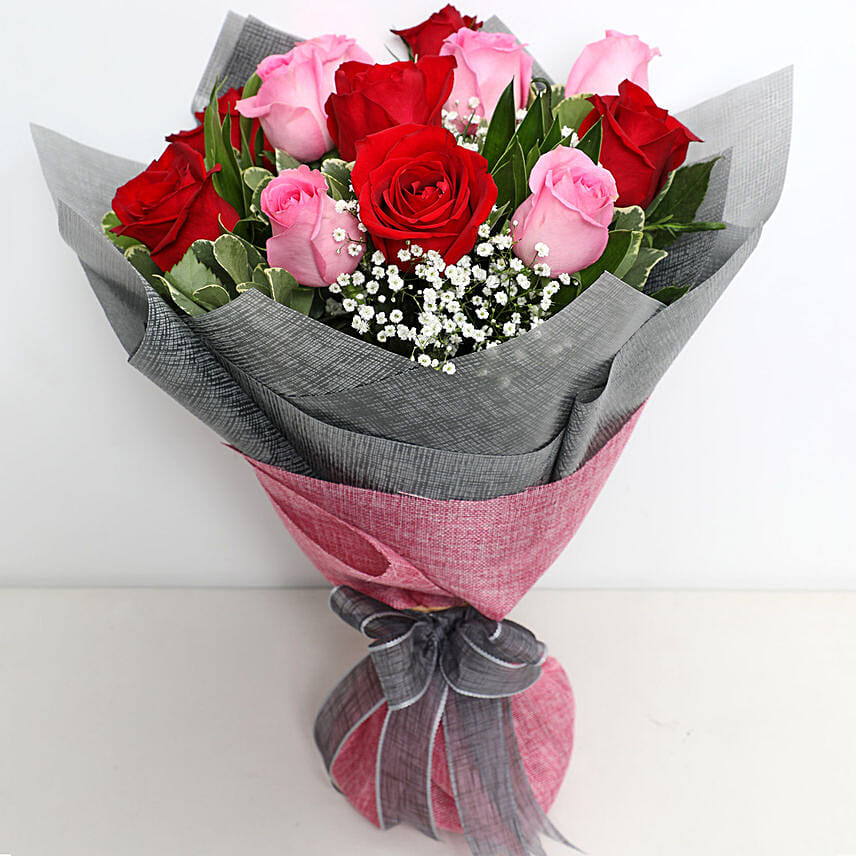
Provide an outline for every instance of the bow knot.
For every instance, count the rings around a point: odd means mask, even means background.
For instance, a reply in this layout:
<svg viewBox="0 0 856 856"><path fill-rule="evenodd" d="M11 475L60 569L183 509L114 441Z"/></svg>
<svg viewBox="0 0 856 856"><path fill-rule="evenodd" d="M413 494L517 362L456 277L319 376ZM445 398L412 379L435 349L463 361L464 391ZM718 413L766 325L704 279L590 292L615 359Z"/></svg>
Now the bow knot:
<svg viewBox="0 0 856 856"><path fill-rule="evenodd" d="M458 814L472 852L478 856L525 856L529 853L543 853L538 837L541 833L567 844L538 806L523 766L513 729L510 698L530 688L540 676L547 649L529 630L509 620L492 621L471 607L457 607L435 612L395 610L344 585L331 592L331 608L346 622L372 639L368 655L334 689L316 718L315 737L329 774L346 739L385 703L387 710L378 744L375 777L377 811L381 829L407 821L436 839L430 775L436 732L443 726L447 761Z"/></svg>

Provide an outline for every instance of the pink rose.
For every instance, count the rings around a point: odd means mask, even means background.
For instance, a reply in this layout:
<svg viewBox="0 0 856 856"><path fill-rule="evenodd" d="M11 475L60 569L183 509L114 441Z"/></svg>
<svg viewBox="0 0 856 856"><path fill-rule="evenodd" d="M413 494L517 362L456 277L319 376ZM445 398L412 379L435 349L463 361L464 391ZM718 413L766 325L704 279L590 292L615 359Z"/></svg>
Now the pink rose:
<svg viewBox="0 0 856 856"><path fill-rule="evenodd" d="M331 284L342 273L350 274L355 270L363 254L362 248L353 256L349 251L350 244L361 239L357 218L347 212L337 213L335 201L327 194L327 183L321 172L302 164L296 169L284 170L267 184L261 194L261 208L271 221L272 237L267 240L268 261L271 266L283 268L292 274L301 285L319 287Z"/></svg>
<svg viewBox="0 0 856 856"><path fill-rule="evenodd" d="M617 95L619 84L626 78L648 91L648 64L653 57L660 55L659 48L651 48L635 35L626 35L614 30L606 30L606 37L585 47L571 69L566 88L566 97L582 93L604 95Z"/></svg>
<svg viewBox="0 0 856 856"><path fill-rule="evenodd" d="M542 262L548 265L553 276L563 273L574 273L590 265L602 255L608 241L608 229L613 217L613 204L618 195L615 180L609 171L593 163L589 157L577 149L560 146L541 156L530 173L529 184L532 194L518 208L512 216L513 251L526 265ZM540 244L547 245L548 255L539 255Z"/></svg>
<svg viewBox="0 0 856 856"><path fill-rule="evenodd" d="M457 112L462 125L474 112L476 122L482 117L490 119L504 89L514 79L516 84L514 88L515 110L525 106L532 77L532 59L513 35L502 33L491 33L462 28L445 39L439 51L441 56L451 55L457 60L452 91L446 104L446 109ZM480 101L475 109L470 107L469 100L474 97Z"/></svg>
<svg viewBox="0 0 856 856"><path fill-rule="evenodd" d="M341 36L323 35L299 44L286 54L267 56L258 66L256 72L263 82L257 95L238 101L236 106L241 115L259 119L267 138L275 148L285 151L299 161L309 162L319 158L334 146L328 131L325 103L335 89L334 74L339 65L347 61L373 62L370 56L356 44L355 40Z"/></svg>

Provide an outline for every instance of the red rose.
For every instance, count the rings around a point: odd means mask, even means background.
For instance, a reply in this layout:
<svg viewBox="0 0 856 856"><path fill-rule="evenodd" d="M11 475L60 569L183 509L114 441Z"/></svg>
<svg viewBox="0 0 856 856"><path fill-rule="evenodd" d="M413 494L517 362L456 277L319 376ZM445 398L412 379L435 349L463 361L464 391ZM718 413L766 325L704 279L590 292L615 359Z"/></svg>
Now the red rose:
<svg viewBox="0 0 856 856"><path fill-rule="evenodd" d="M216 193L211 179L218 167L207 173L202 155L184 143L172 142L158 159L154 161L141 173L117 190L111 206L122 224L112 229L116 234L127 235L140 241L150 250L152 258L162 270L168 270L180 260L193 241L200 239L216 239L222 232L217 218L222 218L223 225L231 230L239 218L237 212Z"/></svg>
<svg viewBox="0 0 856 856"><path fill-rule="evenodd" d="M441 46L446 37L463 28L477 30L482 27L482 23L477 21L474 16L463 16L452 4L447 4L443 9L432 14L428 19L417 25L403 30L392 30L393 33L399 36L407 43L415 57L438 55Z"/></svg>
<svg viewBox="0 0 856 856"><path fill-rule="evenodd" d="M235 106L236 102L242 98L242 90L234 87L221 94L218 99L218 110L221 124L226 115L230 115L230 133L233 146L240 150L241 146L240 121L241 116ZM175 133L166 137L167 142L179 142L189 145L204 156L205 149L203 121L205 110L193 113L199 124L195 128ZM260 126L259 119L254 119L251 134L251 142L253 142ZM263 149L273 149L265 139Z"/></svg>
<svg viewBox="0 0 856 856"><path fill-rule="evenodd" d="M456 62L453 57L430 56L414 62L398 62L374 65L353 61L343 63L337 70L335 77L336 90L328 99L325 106L328 128L342 157L349 162L355 158L355 143L368 135L400 124L440 125L441 110L451 91Z"/></svg>
<svg viewBox="0 0 856 856"><path fill-rule="evenodd" d="M486 220L497 197L497 188L481 155L458 145L450 132L441 128L409 124L388 129L367 137L357 144L356 162L352 172L352 182L360 203L360 218L376 246L390 263L400 264L397 253L411 242L426 250L437 250L448 264L456 262L476 244L478 227Z"/></svg>
<svg viewBox="0 0 856 856"><path fill-rule="evenodd" d="M668 174L685 161L689 142L701 140L664 109L659 108L644 89L629 80L625 80L618 86L618 96L593 95L589 98L594 108L583 121L579 131L581 137L602 116L602 140L600 163L614 175L620 196L616 204L621 207L636 205L646 208L662 187Z"/></svg>

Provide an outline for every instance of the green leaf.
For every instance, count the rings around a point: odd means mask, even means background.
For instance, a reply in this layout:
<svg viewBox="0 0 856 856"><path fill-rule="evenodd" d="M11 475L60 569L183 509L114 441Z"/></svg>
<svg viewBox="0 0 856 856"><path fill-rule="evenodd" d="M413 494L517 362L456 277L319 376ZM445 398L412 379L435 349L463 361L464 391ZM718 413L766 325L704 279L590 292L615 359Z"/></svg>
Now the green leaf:
<svg viewBox="0 0 856 856"><path fill-rule="evenodd" d="M545 137L540 146L540 154L544 154L552 150L561 143L562 139L561 134L561 126L558 120L554 120Z"/></svg>
<svg viewBox="0 0 856 856"><path fill-rule="evenodd" d="M250 270L254 269L258 265L263 263L266 267L266 260L259 248L237 235L233 235L236 239L240 241L247 253L247 259Z"/></svg>
<svg viewBox="0 0 856 856"><path fill-rule="evenodd" d="M515 82L512 80L503 92L498 101L489 125L482 152L483 156L487 159L489 171L493 172L493 168L506 150L516 128L514 93Z"/></svg>
<svg viewBox="0 0 856 856"><path fill-rule="evenodd" d="M351 165L339 158L328 158L321 164L321 171L327 182L331 197L335 200L343 200L350 201L356 197L351 186Z"/></svg>
<svg viewBox="0 0 856 856"><path fill-rule="evenodd" d="M219 146L217 151L218 161L221 167L220 171L215 173L213 177L215 189L221 197L230 204L242 217L246 215L249 202L250 194L248 189L242 180L240 167L231 140L231 117L227 114L224 119Z"/></svg>
<svg viewBox="0 0 856 856"><path fill-rule="evenodd" d="M242 179L245 185L253 192L261 185L265 184L274 177L270 171L262 167L252 166L242 170Z"/></svg>
<svg viewBox="0 0 856 856"><path fill-rule="evenodd" d="M229 275L234 283L242 283L252 278L252 268L249 262L247 251L243 242L235 234L226 234L220 236L214 241L213 248L214 257L218 263Z"/></svg>
<svg viewBox="0 0 856 856"><path fill-rule="evenodd" d="M124 256L132 265L162 297L168 297L168 291L163 288L159 280L163 273L159 266L152 259L149 251L143 244L136 244L124 250Z"/></svg>
<svg viewBox="0 0 856 856"><path fill-rule="evenodd" d="M205 168L210 171L217 165L217 141L220 136L220 129L219 110L217 100L218 83L215 82L203 119L205 150Z"/></svg>
<svg viewBox="0 0 856 856"><path fill-rule="evenodd" d="M211 310L219 308L227 304L231 298L228 292L220 285L214 284L210 284L201 287L195 290L192 295L193 301L206 309Z"/></svg>
<svg viewBox="0 0 856 856"><path fill-rule="evenodd" d="M726 228L726 224L721 222L696 221L688 223L680 223L667 219L666 221L650 224L645 227L644 232L650 246L662 249L668 246L684 233L721 230Z"/></svg>
<svg viewBox="0 0 856 856"><path fill-rule="evenodd" d="M119 235L112 231L114 227L123 225L114 211L110 210L104 216L101 221L101 226L102 230L108 239L116 246L123 250L123 251L134 246L143 246L142 242L136 239L126 235Z"/></svg>
<svg viewBox="0 0 856 856"><path fill-rule="evenodd" d="M305 315L309 315L317 290L309 287L298 286L293 289L291 300L291 308Z"/></svg>
<svg viewBox="0 0 856 856"><path fill-rule="evenodd" d="M593 108L585 95L575 95L569 98L565 98L554 107L553 112L560 127L568 127L577 133L583 121Z"/></svg>
<svg viewBox="0 0 856 856"><path fill-rule="evenodd" d="M512 158L511 162L512 166L514 183L514 193L513 208L515 209L525 200L529 194L528 179L528 173L524 154L519 140L515 139L512 142Z"/></svg>
<svg viewBox="0 0 856 856"><path fill-rule="evenodd" d="M691 223L707 193L711 172L718 158L707 161L684 166L675 171L666 190L653 201L646 212L647 219L651 222L661 220L668 216L679 223Z"/></svg>
<svg viewBox="0 0 856 856"><path fill-rule="evenodd" d="M524 153L528 154L533 147L538 147L545 133L542 126L542 103L545 95L539 95L529 108L521 124L517 127L516 137Z"/></svg>
<svg viewBox="0 0 856 856"><path fill-rule="evenodd" d="M667 176L663 186L646 209L646 218L650 220L659 205L660 202L670 188L675 176L675 171L671 171Z"/></svg>
<svg viewBox="0 0 856 856"><path fill-rule="evenodd" d="M256 150L252 132L253 118L241 116L240 121L241 153L241 167L245 168L258 163L258 154ZM258 75L254 73L245 84L242 95L243 99L251 97L257 94L262 82Z"/></svg>
<svg viewBox="0 0 856 856"><path fill-rule="evenodd" d="M590 266L579 272L578 276L584 289L594 283L603 272L607 271L620 278L631 269L636 259L641 246L642 233L637 231L621 230L614 230L609 233L608 243L601 257Z"/></svg>
<svg viewBox="0 0 856 856"><path fill-rule="evenodd" d="M632 267L620 277L625 283L641 290L647 281L653 268L669 254L665 250L648 248L640 248Z"/></svg>
<svg viewBox="0 0 856 856"><path fill-rule="evenodd" d="M300 164L300 162L283 150L276 149L275 154L276 169L278 174L279 173L287 169L296 169Z"/></svg>
<svg viewBox="0 0 856 856"><path fill-rule="evenodd" d="M576 147L579 150L584 152L596 165L599 161L602 137L602 120L598 119L596 123L590 128L580 140Z"/></svg>
<svg viewBox="0 0 856 856"><path fill-rule="evenodd" d="M198 239L191 244L191 249L199 262L200 262L213 273L216 278L216 282L223 286L229 293L234 295L234 282L228 273L220 264L217 260L214 253L214 242L206 239Z"/></svg>
<svg viewBox="0 0 856 856"><path fill-rule="evenodd" d="M645 224L645 214L642 208L638 206L632 206L623 208L614 208L613 226L615 229L632 230L642 230Z"/></svg>
<svg viewBox="0 0 856 856"><path fill-rule="evenodd" d="M161 289L168 294L177 307L191 317L204 314L206 310L201 306L193 301L192 297L188 297L172 284L167 278L156 275L156 279L159 281Z"/></svg>
<svg viewBox="0 0 856 856"><path fill-rule="evenodd" d="M194 292L206 285L214 284L223 287L213 272L198 260L194 251L191 246L180 261L164 274L163 281L167 283L172 298L181 309L189 314L199 314L188 308L190 304L199 309L193 298Z"/></svg>
<svg viewBox="0 0 856 856"><path fill-rule="evenodd" d="M271 295L274 300L290 307L294 291L299 287L296 279L287 271L281 268L269 268L264 272L269 283Z"/></svg>
<svg viewBox="0 0 856 856"><path fill-rule="evenodd" d="M658 290L650 295L650 296L666 305L673 303L689 291L691 286L685 285L683 286L668 286Z"/></svg>

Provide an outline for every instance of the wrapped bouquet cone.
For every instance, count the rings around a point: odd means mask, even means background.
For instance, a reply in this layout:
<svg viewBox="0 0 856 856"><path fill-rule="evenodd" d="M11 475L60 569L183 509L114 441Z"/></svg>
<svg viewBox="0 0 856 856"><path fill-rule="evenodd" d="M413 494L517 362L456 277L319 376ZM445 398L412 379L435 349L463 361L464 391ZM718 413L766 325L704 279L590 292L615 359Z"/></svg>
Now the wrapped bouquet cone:
<svg viewBox="0 0 856 856"><path fill-rule="evenodd" d="M791 70L786 68L677 115L696 137L686 165L703 164L707 187L695 220L726 227L687 229L663 252L652 246L656 262L639 283L623 268L595 270L590 282L568 276L578 294L533 328L491 346L454 356L454 374L437 371L404 354L276 299L270 288L243 288L205 311L185 312L105 234L103 220L118 189L140 173L142 165L89 148L39 126L33 134L64 239L76 254L131 363L246 458L288 531L334 588L330 603L337 614L372 640L369 655L331 692L316 720L316 740L332 780L362 814L384 828L405 820L431 836L443 828L464 832L474 854L537 853L540 833L564 840L545 816L568 766L573 738L573 700L567 676L534 635L505 617L565 548L593 504L658 381L755 247L782 190L790 138ZM192 105L204 109L216 85L244 87L266 57L288 55L299 40L258 21L229 13ZM281 171L297 170L296 160L275 152ZM494 18L483 31L513 40Z"/></svg>

